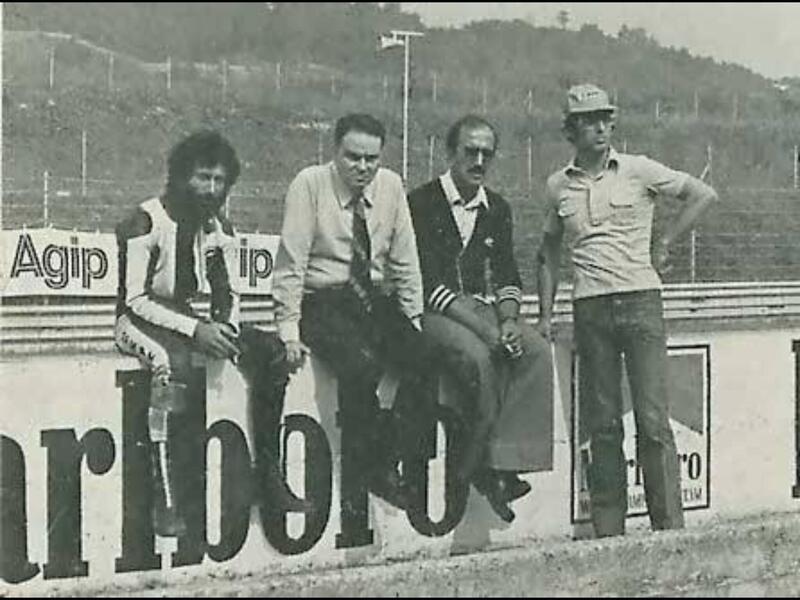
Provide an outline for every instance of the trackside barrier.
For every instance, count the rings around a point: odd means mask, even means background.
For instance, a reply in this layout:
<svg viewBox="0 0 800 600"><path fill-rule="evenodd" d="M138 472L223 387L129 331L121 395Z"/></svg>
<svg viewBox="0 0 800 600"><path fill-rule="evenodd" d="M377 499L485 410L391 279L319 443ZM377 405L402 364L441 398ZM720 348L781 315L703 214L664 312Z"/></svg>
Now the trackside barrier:
<svg viewBox="0 0 800 600"><path fill-rule="evenodd" d="M0 304L0 345L4 354L23 354L40 352L65 351L76 348L106 351L113 350L114 298L105 298L90 304L68 304L58 297L49 297L46 304ZM709 319L732 320L752 318L787 319L800 318L800 282L773 282L775 283L679 284L666 285L664 292L664 308L667 321ZM253 296L244 296L242 303L242 320L271 329L274 316L274 302L270 296ZM570 288L563 288L556 298L555 316L556 322L569 323L571 319ZM526 296L523 302L523 314L531 321L538 315L538 297ZM206 305L199 303L195 307L202 311Z"/></svg>

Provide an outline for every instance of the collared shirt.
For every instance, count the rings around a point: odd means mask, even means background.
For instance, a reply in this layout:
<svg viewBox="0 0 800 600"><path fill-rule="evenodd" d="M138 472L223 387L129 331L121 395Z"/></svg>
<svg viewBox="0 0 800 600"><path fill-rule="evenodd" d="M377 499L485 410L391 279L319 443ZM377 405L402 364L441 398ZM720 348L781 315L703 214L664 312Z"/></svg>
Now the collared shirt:
<svg viewBox="0 0 800 600"><path fill-rule="evenodd" d="M547 212L544 228L545 234L565 231L571 240L574 275L573 295L575 299L621 292L662 288L660 277L652 265L650 250L654 202L660 195L679 196L689 177L687 173L673 170L645 156L618 153L612 148L609 152L604 169L594 178L573 163L550 176L547 183Z"/></svg>
<svg viewBox="0 0 800 600"><path fill-rule="evenodd" d="M320 289L347 284L352 256L353 198L337 171L335 164L331 162L325 165L307 167L296 176L287 190L281 239L276 259L273 284L278 332L283 341L299 340L298 327L302 295ZM371 247L371 276L376 285L397 294L403 313L411 319L419 317L423 309L422 283L415 236L401 178L394 172L381 168L371 183L364 188L365 209Z"/></svg>
<svg viewBox="0 0 800 600"><path fill-rule="evenodd" d="M463 199L453 180L451 170L448 171L439 177L441 185L449 204L460 235L463 247L466 247L474 231L478 212L478 208L481 204L488 210L488 201L484 187L480 186L474 198L468 202Z"/></svg>

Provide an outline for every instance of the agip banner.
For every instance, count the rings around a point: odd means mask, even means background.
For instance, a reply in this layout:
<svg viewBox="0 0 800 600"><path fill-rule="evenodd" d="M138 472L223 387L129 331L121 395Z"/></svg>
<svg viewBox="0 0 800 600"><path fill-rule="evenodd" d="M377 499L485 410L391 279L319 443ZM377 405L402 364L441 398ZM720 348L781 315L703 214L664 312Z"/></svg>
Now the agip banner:
<svg viewBox="0 0 800 600"><path fill-rule="evenodd" d="M118 276L116 240L114 234L91 233L44 228L45 229L2 230L2 292L3 296L61 295L70 296L115 296Z"/></svg>
<svg viewBox="0 0 800 600"><path fill-rule="evenodd" d="M117 247L114 233L82 232L45 228L41 229L2 230L2 243L0 289L2 296L73 296L112 297L116 295L118 280ZM245 294L270 294L272 285L272 274L279 236L263 234L242 233L237 235L239 260L237 272L230 275L238 279L240 293Z"/></svg>

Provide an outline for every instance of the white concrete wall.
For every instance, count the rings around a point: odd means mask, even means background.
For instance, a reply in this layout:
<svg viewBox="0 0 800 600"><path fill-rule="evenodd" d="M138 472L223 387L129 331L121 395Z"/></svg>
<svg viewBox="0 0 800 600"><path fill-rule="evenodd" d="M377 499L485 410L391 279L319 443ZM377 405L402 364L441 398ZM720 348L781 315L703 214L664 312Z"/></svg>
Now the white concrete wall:
<svg viewBox="0 0 800 600"><path fill-rule="evenodd" d="M162 570L139 573L114 574L114 560L120 555L122 470L121 391L115 387L115 370L134 367L136 362L113 355L35 356L0 361L0 433L18 442L25 454L29 559L40 565L47 562L47 495L46 450L40 444L41 430L74 428L78 438L91 428L106 428L113 436L116 449L115 463L105 475L93 475L83 466L83 559L89 562L88 578L44 580L42 574L23 584L0 583L14 594L72 590L86 582L140 583L175 582L205 572L241 574L266 567L277 572L388 561L409 556L441 556L478 548L536 544L535 539L587 535L587 526L571 523L571 348L564 341L556 346L558 372L554 416L555 447L553 472L528 475L534 492L512 505L518 517L510 526L497 519L483 498L472 492L465 516L453 532L437 539L420 535L410 525L404 513L373 497L370 512L376 541L370 546L344 550L334 547L339 528L338 430L332 420L336 405L335 380L316 362L293 379L287 396L286 413L307 413L325 426L334 455L333 496L330 518L322 538L308 553L284 557L268 545L253 514L246 544L234 558L220 565L207 557L201 566L175 568L169 565L175 540L157 539L157 548L162 550ZM800 340L800 327L786 329L679 332L671 335L670 346L709 345L711 471L710 508L687 512L688 526L704 521L764 512L795 510L798 501L791 496L795 470L795 360L791 340ZM208 369L208 423L227 417L246 429L244 387L234 368L225 363ZM208 451L209 540L214 542L219 528L219 452L213 443ZM442 455L430 463L433 519L439 516L442 505ZM289 480L298 489L302 470L300 447L294 438L290 445ZM289 516L289 533L302 532L302 515ZM629 527L647 527L647 518L630 518Z"/></svg>

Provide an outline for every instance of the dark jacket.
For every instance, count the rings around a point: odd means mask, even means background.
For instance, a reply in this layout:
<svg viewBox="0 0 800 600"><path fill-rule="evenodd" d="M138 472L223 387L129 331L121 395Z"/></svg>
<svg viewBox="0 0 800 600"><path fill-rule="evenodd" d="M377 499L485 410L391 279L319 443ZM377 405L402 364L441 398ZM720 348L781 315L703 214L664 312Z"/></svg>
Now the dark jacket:
<svg viewBox="0 0 800 600"><path fill-rule="evenodd" d="M497 301L508 299L521 300L521 282L513 251L512 216L510 207L503 197L487 188L488 209L480 205L474 231L466 247L462 246L461 238L448 201L438 178L412 191L409 196L410 210L415 230L422 274L426 306L432 310L444 312L458 294L495 294Z"/></svg>

